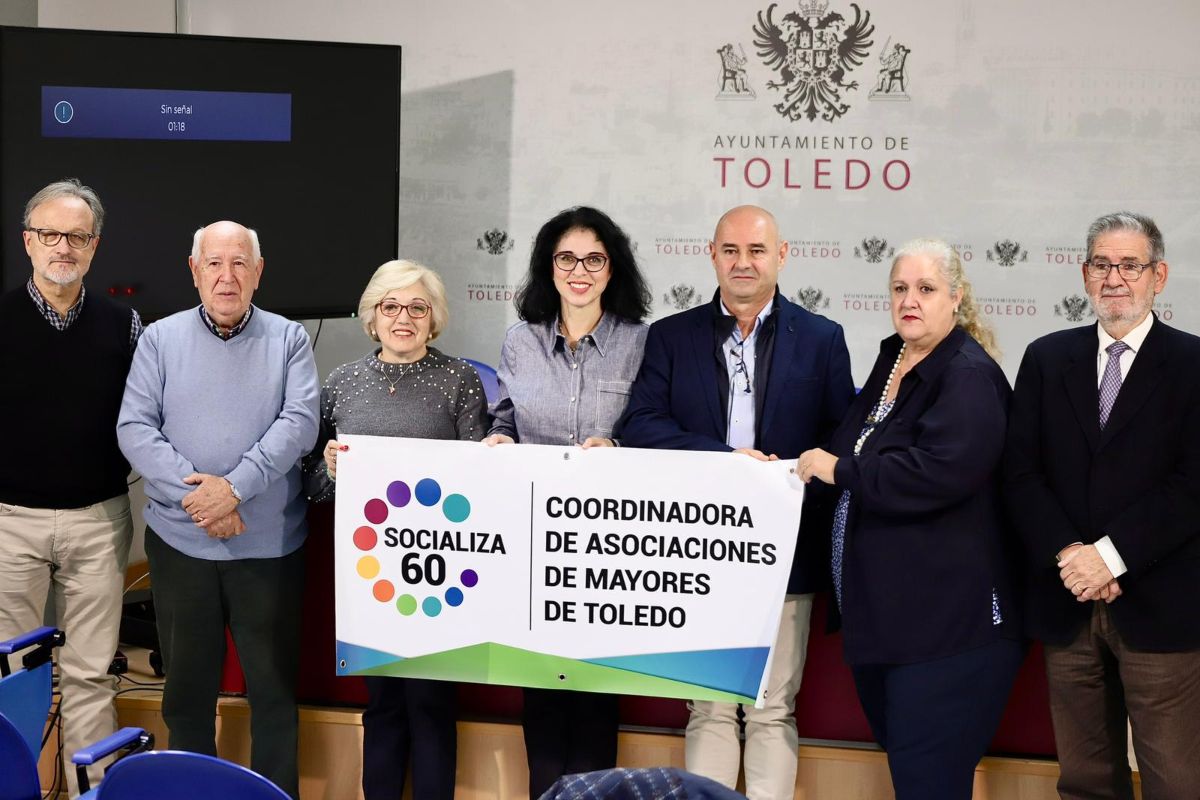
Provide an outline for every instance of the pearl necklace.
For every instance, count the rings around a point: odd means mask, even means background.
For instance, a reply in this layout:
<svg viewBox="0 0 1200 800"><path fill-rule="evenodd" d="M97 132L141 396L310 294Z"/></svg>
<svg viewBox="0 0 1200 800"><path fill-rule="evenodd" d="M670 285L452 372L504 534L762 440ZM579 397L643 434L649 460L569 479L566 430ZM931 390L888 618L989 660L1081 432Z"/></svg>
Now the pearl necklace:
<svg viewBox="0 0 1200 800"><path fill-rule="evenodd" d="M886 381L880 398L880 402L885 402L889 393L890 388L897 373L906 349L907 342L902 344L895 361Z"/></svg>
<svg viewBox="0 0 1200 800"><path fill-rule="evenodd" d="M907 343L903 343L886 380L878 402L869 414L866 421L868 426L873 428L886 414L890 409L890 405L887 401L890 388L897 374L906 349Z"/></svg>

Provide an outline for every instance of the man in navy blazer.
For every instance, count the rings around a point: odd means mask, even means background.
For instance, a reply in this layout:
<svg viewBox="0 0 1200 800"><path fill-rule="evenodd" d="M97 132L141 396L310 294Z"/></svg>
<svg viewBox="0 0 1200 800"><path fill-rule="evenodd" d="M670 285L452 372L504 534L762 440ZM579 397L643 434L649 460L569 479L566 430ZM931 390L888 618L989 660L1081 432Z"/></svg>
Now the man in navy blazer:
<svg viewBox="0 0 1200 800"><path fill-rule="evenodd" d="M643 360L623 423L623 444L636 447L732 452L762 460L789 459L826 441L854 397L849 358L841 326L791 303L778 292L777 281L789 250L771 213L755 206L740 206L725 213L717 224L711 250L719 288L711 303L656 321L649 330ZM746 788L749 798L793 798L798 741L793 709L806 651L813 592L824 583L827 572L824 541L830 528L805 510L768 683L765 709L744 708ZM741 765L736 704L697 701L689 704L690 716L686 737L686 769L734 787Z"/></svg>
<svg viewBox="0 0 1200 800"><path fill-rule="evenodd" d="M1031 343L1020 366L1011 408L1005 468L1007 504L1029 559L1027 629L1045 643L1046 667L1061 776L1057 787L1063 798L1133 798L1124 722L1129 715L1145 798L1196 797L1200 789L1200 503L1200 338L1171 328L1151 313L1154 298L1165 286L1168 271L1161 232L1151 219L1125 211L1098 218L1089 229L1083 279L1098 324L1054 333Z"/></svg>

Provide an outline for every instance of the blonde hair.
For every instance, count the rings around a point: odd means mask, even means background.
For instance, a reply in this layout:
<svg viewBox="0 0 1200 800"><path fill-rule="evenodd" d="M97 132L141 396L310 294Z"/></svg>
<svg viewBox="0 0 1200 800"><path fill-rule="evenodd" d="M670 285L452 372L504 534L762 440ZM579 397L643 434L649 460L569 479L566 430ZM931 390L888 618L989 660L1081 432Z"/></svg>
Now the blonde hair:
<svg viewBox="0 0 1200 800"><path fill-rule="evenodd" d="M427 293L431 308L431 320L429 341L436 339L447 323L449 314L444 285L437 273L421 264L407 260L393 260L383 264L372 275L359 301L358 314L365 334L374 341L379 341L374 325L377 306L389 292L407 288L420 282Z"/></svg>
<svg viewBox="0 0 1200 800"><path fill-rule="evenodd" d="M999 361L1001 354L992 325L981 317L974 299L972 287L967 277L960 257L954 248L942 240L929 238L920 238L907 242L897 250L892 262L892 272L903 257L922 255L929 257L937 267L939 272L949 285L952 292L959 295L958 307L955 312L955 324L973 337L994 360Z"/></svg>

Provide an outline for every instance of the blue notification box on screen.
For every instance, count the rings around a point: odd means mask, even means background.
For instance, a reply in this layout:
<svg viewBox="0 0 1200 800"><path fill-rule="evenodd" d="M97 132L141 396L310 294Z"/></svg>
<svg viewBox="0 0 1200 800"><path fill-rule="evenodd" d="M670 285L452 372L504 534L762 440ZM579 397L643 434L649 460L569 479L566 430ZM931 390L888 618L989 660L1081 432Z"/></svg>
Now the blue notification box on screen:
<svg viewBox="0 0 1200 800"><path fill-rule="evenodd" d="M291 140L291 93L235 92L153 89L42 86L42 137L60 138L142 139L287 142Z"/></svg>

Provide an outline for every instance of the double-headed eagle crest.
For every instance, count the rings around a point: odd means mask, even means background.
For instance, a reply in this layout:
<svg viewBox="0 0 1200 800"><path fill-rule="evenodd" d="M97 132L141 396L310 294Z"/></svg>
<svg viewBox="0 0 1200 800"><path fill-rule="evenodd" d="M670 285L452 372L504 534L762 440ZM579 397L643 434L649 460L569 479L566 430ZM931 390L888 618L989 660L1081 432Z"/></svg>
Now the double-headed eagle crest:
<svg viewBox="0 0 1200 800"><path fill-rule="evenodd" d="M889 258L894 255L894 248L889 247L887 241L880 237L875 236L864 239L861 243L861 248L855 245L854 252L856 257L865 259L869 263L880 263L885 256Z"/></svg>
<svg viewBox="0 0 1200 800"><path fill-rule="evenodd" d="M703 296L693 286L681 283L670 286L663 298L664 303L680 311L689 309L703 302Z"/></svg>
<svg viewBox="0 0 1200 800"><path fill-rule="evenodd" d="M842 90L858 88L858 81L845 82L848 73L863 63L873 42L870 38L874 30L869 12L864 13L857 4L851 4L855 19L850 25L840 13L827 11L828 3L821 0L800 0L799 11L786 13L777 25L773 18L777 4L773 3L763 12L758 12L754 30L757 53L765 65L778 72L781 80L768 82L767 87L774 90L785 90L783 99L773 107L786 119L797 122L802 116L812 121L820 114L823 119L831 122L845 114L850 108L841 98Z"/></svg>
<svg viewBox="0 0 1200 800"><path fill-rule="evenodd" d="M810 286L798 290L794 298L795 302L806 310L812 313L816 313L822 310L830 308L830 298L820 289Z"/></svg>
<svg viewBox="0 0 1200 800"><path fill-rule="evenodd" d="M1083 320L1085 315L1089 311L1087 299L1077 294L1064 297L1061 302L1054 305L1054 314L1057 316L1065 316L1068 321L1073 322L1079 322Z"/></svg>
<svg viewBox="0 0 1200 800"><path fill-rule="evenodd" d="M994 248L987 250L987 260L992 261L998 261L1001 266L1008 267L1014 266L1017 261L1026 262L1028 257L1028 252L1022 249L1020 244L1008 239L994 243Z"/></svg>
<svg viewBox="0 0 1200 800"><path fill-rule="evenodd" d="M514 244L514 240L503 230L497 228L486 230L481 237L477 239L477 249L488 253L492 255L501 255L513 248Z"/></svg>

